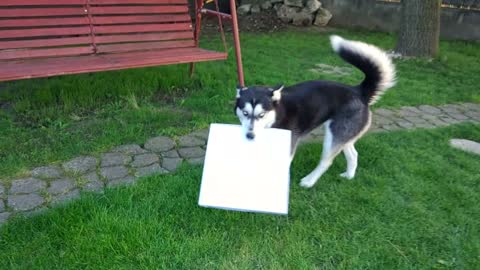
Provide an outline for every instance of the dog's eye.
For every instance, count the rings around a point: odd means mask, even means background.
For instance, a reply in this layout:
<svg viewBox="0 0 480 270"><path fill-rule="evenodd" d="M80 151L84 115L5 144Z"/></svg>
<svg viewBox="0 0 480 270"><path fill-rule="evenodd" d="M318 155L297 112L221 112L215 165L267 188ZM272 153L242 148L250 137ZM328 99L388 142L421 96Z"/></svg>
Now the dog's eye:
<svg viewBox="0 0 480 270"><path fill-rule="evenodd" d="M260 118L263 118L265 115L265 113L261 113L257 116Z"/></svg>
<svg viewBox="0 0 480 270"><path fill-rule="evenodd" d="M248 116L248 112L247 111L243 111L243 114L244 116Z"/></svg>

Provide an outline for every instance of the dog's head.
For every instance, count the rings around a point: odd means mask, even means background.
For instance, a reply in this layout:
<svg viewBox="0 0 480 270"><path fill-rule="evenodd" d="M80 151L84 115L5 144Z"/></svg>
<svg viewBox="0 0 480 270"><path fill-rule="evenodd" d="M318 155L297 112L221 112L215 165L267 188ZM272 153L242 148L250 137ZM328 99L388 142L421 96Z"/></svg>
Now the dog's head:
<svg viewBox="0 0 480 270"><path fill-rule="evenodd" d="M237 87L236 104L234 110L242 125L246 138L250 140L254 139L258 130L271 127L275 123L276 115L275 108L281 98L281 92L283 88L283 85L275 87L254 86L250 87Z"/></svg>

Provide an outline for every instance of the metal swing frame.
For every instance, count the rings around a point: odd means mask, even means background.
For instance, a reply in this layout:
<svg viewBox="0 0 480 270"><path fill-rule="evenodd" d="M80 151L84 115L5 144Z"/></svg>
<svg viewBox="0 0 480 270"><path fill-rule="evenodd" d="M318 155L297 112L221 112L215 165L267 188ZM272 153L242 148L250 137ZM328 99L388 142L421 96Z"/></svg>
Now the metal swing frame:
<svg viewBox="0 0 480 270"><path fill-rule="evenodd" d="M236 11L236 0L229 0L230 6L231 14L224 13L219 11L218 0L212 0L215 4L215 10L204 8L205 0L195 0L195 21L194 36L195 44L198 48L201 29L201 25L202 15L217 16L222 39L223 45L226 53L227 52L227 48L223 26L223 19L230 20L232 24L232 28L236 60L239 85L243 87L245 85L242 61L239 32L237 12ZM191 63L190 68L190 73L192 74L194 70L194 63Z"/></svg>

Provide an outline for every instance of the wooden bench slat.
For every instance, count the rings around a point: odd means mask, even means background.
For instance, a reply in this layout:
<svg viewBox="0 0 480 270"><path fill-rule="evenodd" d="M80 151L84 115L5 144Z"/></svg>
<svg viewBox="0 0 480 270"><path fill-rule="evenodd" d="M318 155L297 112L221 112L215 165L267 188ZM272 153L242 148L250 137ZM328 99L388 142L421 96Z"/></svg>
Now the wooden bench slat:
<svg viewBox="0 0 480 270"><path fill-rule="evenodd" d="M187 4L187 0L90 0L90 4L93 5L100 5L98 4L104 5L109 4L107 5L112 5L133 4Z"/></svg>
<svg viewBox="0 0 480 270"><path fill-rule="evenodd" d="M154 41L174 40L183 39L193 39L193 33L190 31L185 31L181 32L173 32L159 33L137 34L117 35L99 36L95 36L95 41L97 44L114 43L127 42L131 42Z"/></svg>
<svg viewBox="0 0 480 270"><path fill-rule="evenodd" d="M184 49L176 49L156 51L122 53L109 55L110 59L124 66L129 66L126 68L132 68L150 66L170 64L174 64L195 62L211 60L225 60L228 54L224 53L214 52L198 48L186 48Z"/></svg>
<svg viewBox="0 0 480 270"><path fill-rule="evenodd" d="M83 47L69 47L63 48L43 49L31 50L33 49L19 50L8 50L0 51L0 60L7 60L27 58L52 57L77 55L88 54L93 53L93 47L89 46L85 46Z"/></svg>
<svg viewBox="0 0 480 270"><path fill-rule="evenodd" d="M83 5L85 4L85 0L60 0L62 1L56 0L1 0L0 3L0 7L21 6L41 6L45 5L52 6L58 6L77 5Z"/></svg>
<svg viewBox="0 0 480 270"><path fill-rule="evenodd" d="M187 48L185 49L175 49L159 51L157 52L153 51L137 53L115 54L109 55L105 57L95 55L78 57L65 57L45 59L33 59L27 62L19 61L14 61L0 62L0 81L52 76L69 74L73 74L111 70L116 70L160 65L175 64L226 59L227 53L222 53L214 52L197 48Z"/></svg>
<svg viewBox="0 0 480 270"><path fill-rule="evenodd" d="M53 8L47 7L49 8L18 8L4 9L0 9L0 18L6 18L29 17L45 17L66 16L74 16L87 15L83 7L65 8Z"/></svg>
<svg viewBox="0 0 480 270"><path fill-rule="evenodd" d="M28 27L39 27L48 26L71 25L89 25L88 17L84 16L82 17L57 18L43 18L21 19L16 19L4 20L0 21L0 28L5 28Z"/></svg>
<svg viewBox="0 0 480 270"><path fill-rule="evenodd" d="M94 26L94 30L96 34L104 34L125 33L135 33L152 32L175 31L186 31L191 30L191 25L188 23L178 23L176 24L157 24L135 25L126 25L104 26Z"/></svg>
<svg viewBox="0 0 480 270"><path fill-rule="evenodd" d="M15 38L34 37L57 36L77 35L81 35L90 34L91 30L89 26L82 26L78 27L74 27L52 28L38 28L26 29L4 30L0 30L0 38Z"/></svg>
<svg viewBox="0 0 480 270"><path fill-rule="evenodd" d="M81 37L58 38L44 39L26 40L22 40L4 41L0 42L0 50L4 49L27 48L53 47L55 47L71 45L90 44L92 40L90 36L85 36Z"/></svg>
<svg viewBox="0 0 480 270"><path fill-rule="evenodd" d="M184 5L178 6L170 5L168 6L93 6L90 8L92 15L102 15L109 14L113 15L118 14L154 14L177 13L188 13L188 6Z"/></svg>
<svg viewBox="0 0 480 270"><path fill-rule="evenodd" d="M97 53L116 53L123 52L142 51L160 49L180 48L191 47L195 47L195 42L192 40L186 40L182 41L173 41L153 42L133 43L117 44L101 45L97 47Z"/></svg>
<svg viewBox="0 0 480 270"><path fill-rule="evenodd" d="M87 55L72 57L70 56L54 58L44 58L30 59L27 61L22 60L6 61L0 61L0 71L12 74L16 74L24 72L29 67L40 69L42 65L49 69L66 70L88 69L91 67L106 62L117 67L127 64L127 62L131 62L136 65L140 65L143 63L162 63L163 58L173 58L176 56L190 56L196 59L203 56L206 56L210 58L215 58L219 60L226 59L227 55L224 53L220 53L197 48L182 48L178 49L172 49L156 51L142 52L132 52L115 54L101 55ZM39 74L43 70L38 70Z"/></svg>
<svg viewBox="0 0 480 270"><path fill-rule="evenodd" d="M154 23L177 22L191 22L191 17L187 14L163 14L161 15L144 15L134 16L136 15L130 16L96 16L92 17L92 21L94 25L100 25L119 24L142 23Z"/></svg>

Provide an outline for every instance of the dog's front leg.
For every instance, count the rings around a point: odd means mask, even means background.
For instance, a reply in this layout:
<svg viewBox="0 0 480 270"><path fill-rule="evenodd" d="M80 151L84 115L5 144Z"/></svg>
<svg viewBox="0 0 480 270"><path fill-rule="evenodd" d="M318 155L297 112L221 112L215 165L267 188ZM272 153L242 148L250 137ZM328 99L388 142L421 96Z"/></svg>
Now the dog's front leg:
<svg viewBox="0 0 480 270"><path fill-rule="evenodd" d="M328 169L331 165L334 159L339 153L342 149L344 145L335 144L333 140L333 136L328 124L327 123L323 144L322 156L320 161L317 167L309 174L303 178L300 183L301 187L309 188L313 186L318 180Z"/></svg>
<svg viewBox="0 0 480 270"><path fill-rule="evenodd" d="M298 144L299 140L299 136L297 134L293 133L292 132L291 143L291 147L290 160L290 164L291 164L294 158Z"/></svg>

